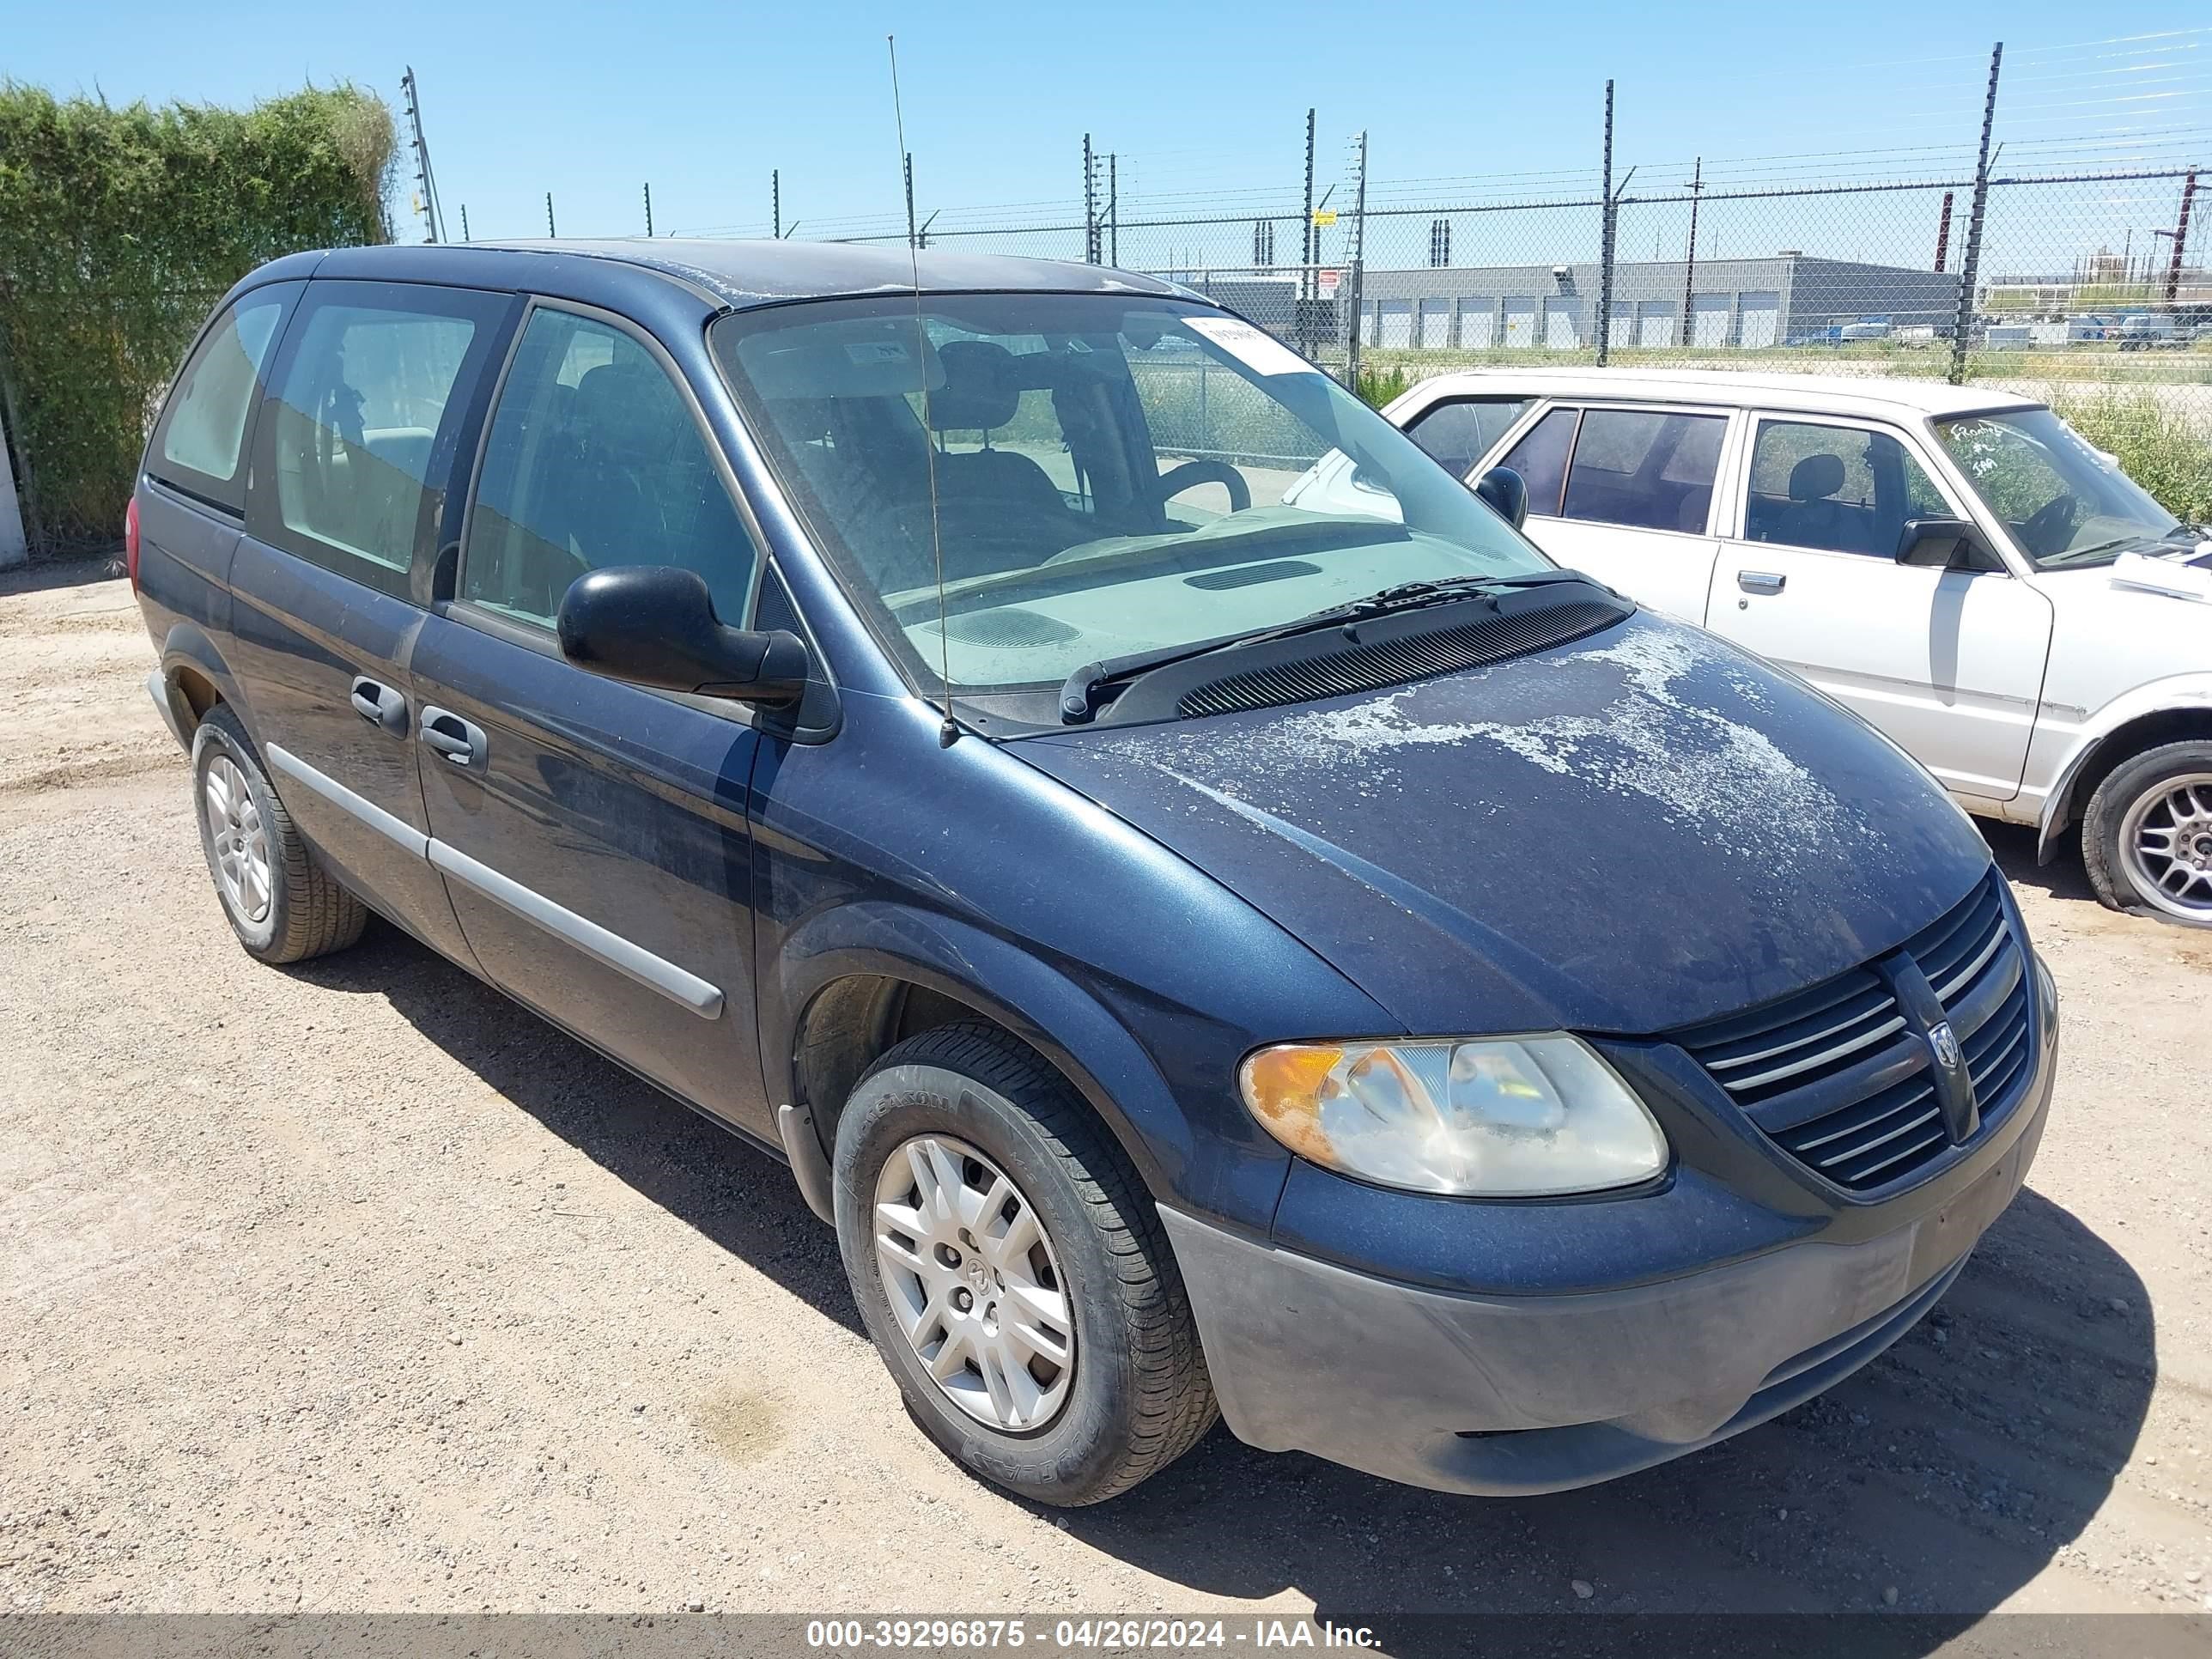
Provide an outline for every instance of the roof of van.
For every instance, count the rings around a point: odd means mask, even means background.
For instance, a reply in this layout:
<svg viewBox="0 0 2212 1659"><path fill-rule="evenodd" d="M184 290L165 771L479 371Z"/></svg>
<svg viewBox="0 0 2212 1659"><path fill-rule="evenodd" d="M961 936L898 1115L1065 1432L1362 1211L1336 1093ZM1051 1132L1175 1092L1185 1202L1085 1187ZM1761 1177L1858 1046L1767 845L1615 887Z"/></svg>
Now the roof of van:
<svg viewBox="0 0 2212 1659"><path fill-rule="evenodd" d="M445 245L452 252L508 252L615 261L678 278L736 307L811 298L912 293L917 279L926 293L976 290L1104 293L1201 299L1176 285L1146 276L1080 264L929 248L910 257L907 246L811 241L630 238L623 239L531 240ZM417 256L434 251L418 247L405 251Z"/></svg>
<svg viewBox="0 0 2212 1659"><path fill-rule="evenodd" d="M1521 392L1547 397L1595 397L1735 405L1755 403L1762 407L1844 415L1872 409L1939 417L2000 410L2041 407L2039 400L1987 386L1958 386L1934 379L1718 370L1601 368L1571 369L1499 368L1459 371L1425 380L1417 388L1425 403L1442 394L1461 395Z"/></svg>

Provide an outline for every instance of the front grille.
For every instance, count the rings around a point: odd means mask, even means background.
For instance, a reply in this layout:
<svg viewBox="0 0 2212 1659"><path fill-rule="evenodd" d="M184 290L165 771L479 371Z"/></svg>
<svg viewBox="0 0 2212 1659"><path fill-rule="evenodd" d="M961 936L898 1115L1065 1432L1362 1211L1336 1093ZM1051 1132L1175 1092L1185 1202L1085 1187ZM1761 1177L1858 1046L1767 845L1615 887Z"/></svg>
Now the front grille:
<svg viewBox="0 0 2212 1659"><path fill-rule="evenodd" d="M1532 607L1461 626L1357 645L1297 660L1230 674L1194 686L1179 698L1178 711L1185 718L1285 705L1417 681L1498 662L1578 639L1618 623L1626 613L1620 605L1583 600Z"/></svg>
<svg viewBox="0 0 2212 1659"><path fill-rule="evenodd" d="M1779 1146L1831 1182L1856 1192L1887 1187L1934 1163L1954 1145L1942 1117L1928 1045L1875 966L1869 964L1760 1008L1677 1034L1676 1040ZM2031 995L2025 955L2013 933L1993 871L1960 904L1902 947L1942 1003L1972 1080L1982 1127L2002 1118L2021 1096L2032 1069Z"/></svg>

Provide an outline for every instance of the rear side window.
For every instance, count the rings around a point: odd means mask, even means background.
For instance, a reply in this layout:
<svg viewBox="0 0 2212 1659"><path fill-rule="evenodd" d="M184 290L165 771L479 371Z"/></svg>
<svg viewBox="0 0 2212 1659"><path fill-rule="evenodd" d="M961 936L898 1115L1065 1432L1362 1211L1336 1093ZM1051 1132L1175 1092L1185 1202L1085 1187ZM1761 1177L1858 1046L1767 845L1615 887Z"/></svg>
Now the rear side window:
<svg viewBox="0 0 2212 1659"><path fill-rule="evenodd" d="M416 550L434 535L461 415L507 301L495 295L413 285L346 283L313 284L288 345L260 441L270 458L266 482L257 482L256 531L301 556L387 592L404 596Z"/></svg>
<svg viewBox="0 0 2212 1659"><path fill-rule="evenodd" d="M1559 516L1568 457L1581 411L1572 409L1554 409L1541 418L1519 441L1500 464L1520 474L1527 488L1528 513L1544 516Z"/></svg>
<svg viewBox="0 0 2212 1659"><path fill-rule="evenodd" d="M570 583L590 570L612 565L659 564L690 569L705 578L721 621L744 626L757 558L685 399L654 355L632 335L606 324L558 310L539 309L529 319L493 416L468 528L457 597L526 621L550 625Z"/></svg>
<svg viewBox="0 0 2212 1659"><path fill-rule="evenodd" d="M1591 410L1584 415L1566 483L1563 517L1632 527L1703 533L1708 524L1715 473L1726 422L1725 416L1638 410Z"/></svg>
<svg viewBox="0 0 2212 1659"><path fill-rule="evenodd" d="M243 505L242 453L248 421L259 393L261 374L276 341L286 308L297 293L298 284L283 284L246 295L210 331L178 381L164 410L149 471L191 494L236 510Z"/></svg>
<svg viewBox="0 0 2212 1659"><path fill-rule="evenodd" d="M1532 399L1525 398L1465 398L1435 405L1418 417L1405 429L1419 446L1456 475L1464 477L1528 409Z"/></svg>

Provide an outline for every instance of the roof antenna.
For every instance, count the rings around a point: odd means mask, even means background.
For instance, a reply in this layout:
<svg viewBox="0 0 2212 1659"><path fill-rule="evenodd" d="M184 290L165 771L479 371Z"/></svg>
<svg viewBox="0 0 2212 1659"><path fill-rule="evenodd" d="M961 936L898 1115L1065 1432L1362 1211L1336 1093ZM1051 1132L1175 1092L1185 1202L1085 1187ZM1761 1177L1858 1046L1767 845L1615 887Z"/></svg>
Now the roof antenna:
<svg viewBox="0 0 2212 1659"><path fill-rule="evenodd" d="M915 299L915 353L931 511L931 529L939 608L943 716L939 736L940 748L951 748L960 734L953 714L945 584L935 463L936 448L931 428L922 291L919 278L918 246L911 181L910 154L905 145L894 34L887 34L897 139L906 182L905 195L910 266Z"/></svg>

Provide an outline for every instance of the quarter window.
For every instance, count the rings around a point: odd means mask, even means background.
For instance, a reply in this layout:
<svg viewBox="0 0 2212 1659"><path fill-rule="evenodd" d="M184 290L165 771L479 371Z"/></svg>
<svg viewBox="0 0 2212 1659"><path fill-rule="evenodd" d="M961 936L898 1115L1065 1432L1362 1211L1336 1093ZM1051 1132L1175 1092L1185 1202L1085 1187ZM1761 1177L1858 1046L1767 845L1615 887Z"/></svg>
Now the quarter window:
<svg viewBox="0 0 2212 1659"><path fill-rule="evenodd" d="M631 335L598 321L554 309L535 311L524 332L489 432L459 586L459 597L530 622L550 624L572 581L590 570L614 565L670 565L694 571L707 580L719 618L738 627L745 622L757 556L684 398L652 353Z"/></svg>
<svg viewBox="0 0 2212 1659"><path fill-rule="evenodd" d="M1532 400L1525 398L1461 399L1437 404L1421 414L1406 429L1416 443L1455 474L1464 478L1524 413Z"/></svg>
<svg viewBox="0 0 2212 1659"><path fill-rule="evenodd" d="M268 422L277 535L299 556L391 593L404 595L416 550L434 531L460 411L498 307L506 302L487 295L400 285L335 284L330 298L312 297L288 351Z"/></svg>
<svg viewBox="0 0 2212 1659"><path fill-rule="evenodd" d="M259 380L295 285L247 295L216 325L181 377L165 411L155 471L194 491L235 508L242 506L241 451Z"/></svg>
<svg viewBox="0 0 2212 1659"><path fill-rule="evenodd" d="M1563 517L1638 528L1703 533L1707 527L1716 468L1726 422L1726 416L1642 410L1592 410L1583 416L1566 483Z"/></svg>
<svg viewBox="0 0 2212 1659"><path fill-rule="evenodd" d="M1747 540L1887 558L1895 556L1903 526L1912 518L1949 515L1950 510L1932 481L1895 435L1870 429L1778 421L1761 421L1753 446L1745 523Z"/></svg>

